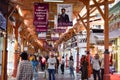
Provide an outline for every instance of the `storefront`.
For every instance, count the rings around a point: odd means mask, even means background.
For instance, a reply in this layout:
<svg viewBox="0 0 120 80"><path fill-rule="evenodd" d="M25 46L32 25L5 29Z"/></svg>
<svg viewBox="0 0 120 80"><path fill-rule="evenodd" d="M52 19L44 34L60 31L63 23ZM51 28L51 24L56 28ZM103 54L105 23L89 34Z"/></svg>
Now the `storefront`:
<svg viewBox="0 0 120 80"><path fill-rule="evenodd" d="M116 5L111 8L109 12L110 15L113 15L112 19L109 21L109 27L110 33L109 31L110 39L113 39L112 49L113 51L112 50L113 59L112 60L114 64L113 64L115 67L117 72L120 72L120 66L119 68L120 64L120 0Z"/></svg>
<svg viewBox="0 0 120 80"><path fill-rule="evenodd" d="M2 68L2 58L3 54L2 56L3 49L4 43L3 45L4 41L3 43L4 39L4 35L6 30L6 19L3 14L1 10L0 12L0 80L1 80Z"/></svg>

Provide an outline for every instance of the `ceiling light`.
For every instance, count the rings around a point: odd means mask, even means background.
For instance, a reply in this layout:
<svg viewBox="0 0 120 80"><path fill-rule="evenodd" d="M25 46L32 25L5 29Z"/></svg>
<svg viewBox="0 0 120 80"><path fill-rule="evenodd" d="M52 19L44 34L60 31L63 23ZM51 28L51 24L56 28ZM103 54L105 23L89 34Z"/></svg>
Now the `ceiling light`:
<svg viewBox="0 0 120 80"><path fill-rule="evenodd" d="M65 2L62 0L44 0L44 2Z"/></svg>

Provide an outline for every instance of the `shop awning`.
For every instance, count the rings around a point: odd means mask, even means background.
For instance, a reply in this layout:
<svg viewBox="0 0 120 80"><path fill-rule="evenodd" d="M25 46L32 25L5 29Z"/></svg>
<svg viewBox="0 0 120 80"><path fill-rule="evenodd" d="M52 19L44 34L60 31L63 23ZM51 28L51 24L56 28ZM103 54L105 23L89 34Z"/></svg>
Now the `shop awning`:
<svg viewBox="0 0 120 80"><path fill-rule="evenodd" d="M113 39L119 37L120 35L120 29L119 29L109 32L109 39Z"/></svg>
<svg viewBox="0 0 120 80"><path fill-rule="evenodd" d="M112 38L112 40L120 36L120 29L119 29L109 32L109 39L111 40ZM104 40L104 33L94 33L94 37L98 40Z"/></svg>

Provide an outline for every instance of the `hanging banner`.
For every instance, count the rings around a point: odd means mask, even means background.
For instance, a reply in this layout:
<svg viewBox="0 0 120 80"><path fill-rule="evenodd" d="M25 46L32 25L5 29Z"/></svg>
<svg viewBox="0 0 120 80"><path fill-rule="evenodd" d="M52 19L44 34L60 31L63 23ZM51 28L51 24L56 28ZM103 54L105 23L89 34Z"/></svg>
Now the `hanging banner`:
<svg viewBox="0 0 120 80"><path fill-rule="evenodd" d="M60 27L73 26L72 19L72 12L73 14L72 8L72 4L58 4L57 7L57 26Z"/></svg>
<svg viewBox="0 0 120 80"><path fill-rule="evenodd" d="M41 39L45 40L46 38L46 32L39 32L38 34L38 38Z"/></svg>
<svg viewBox="0 0 120 80"><path fill-rule="evenodd" d="M66 31L67 27L58 27L57 24L57 15L55 15L54 18L54 32L59 33L64 33Z"/></svg>
<svg viewBox="0 0 120 80"><path fill-rule="evenodd" d="M51 40L54 40L52 41L57 40L59 39L59 33L51 33Z"/></svg>
<svg viewBox="0 0 120 80"><path fill-rule="evenodd" d="M35 25L37 33L38 32L46 32L48 27L48 15L49 5L46 3L34 3L34 20L33 24Z"/></svg>

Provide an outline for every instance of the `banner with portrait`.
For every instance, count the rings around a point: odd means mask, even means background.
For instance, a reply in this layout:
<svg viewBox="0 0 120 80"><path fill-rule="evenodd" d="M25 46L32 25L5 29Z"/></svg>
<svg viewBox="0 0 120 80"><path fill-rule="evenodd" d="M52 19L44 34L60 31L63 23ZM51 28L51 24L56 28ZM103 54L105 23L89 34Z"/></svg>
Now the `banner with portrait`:
<svg viewBox="0 0 120 80"><path fill-rule="evenodd" d="M34 22L33 23L36 28L36 31L39 32L46 32L48 27L48 17L49 5L46 3L34 3Z"/></svg>
<svg viewBox="0 0 120 80"><path fill-rule="evenodd" d="M58 27L57 24L57 15L55 15L54 18L54 32L59 33L64 33L66 31L67 27L68 26L64 27L66 26Z"/></svg>
<svg viewBox="0 0 120 80"><path fill-rule="evenodd" d="M72 12L73 14L72 8L72 4L58 4L57 7L57 26L60 27L67 27L65 26L69 27L67 26L73 26L72 17Z"/></svg>

